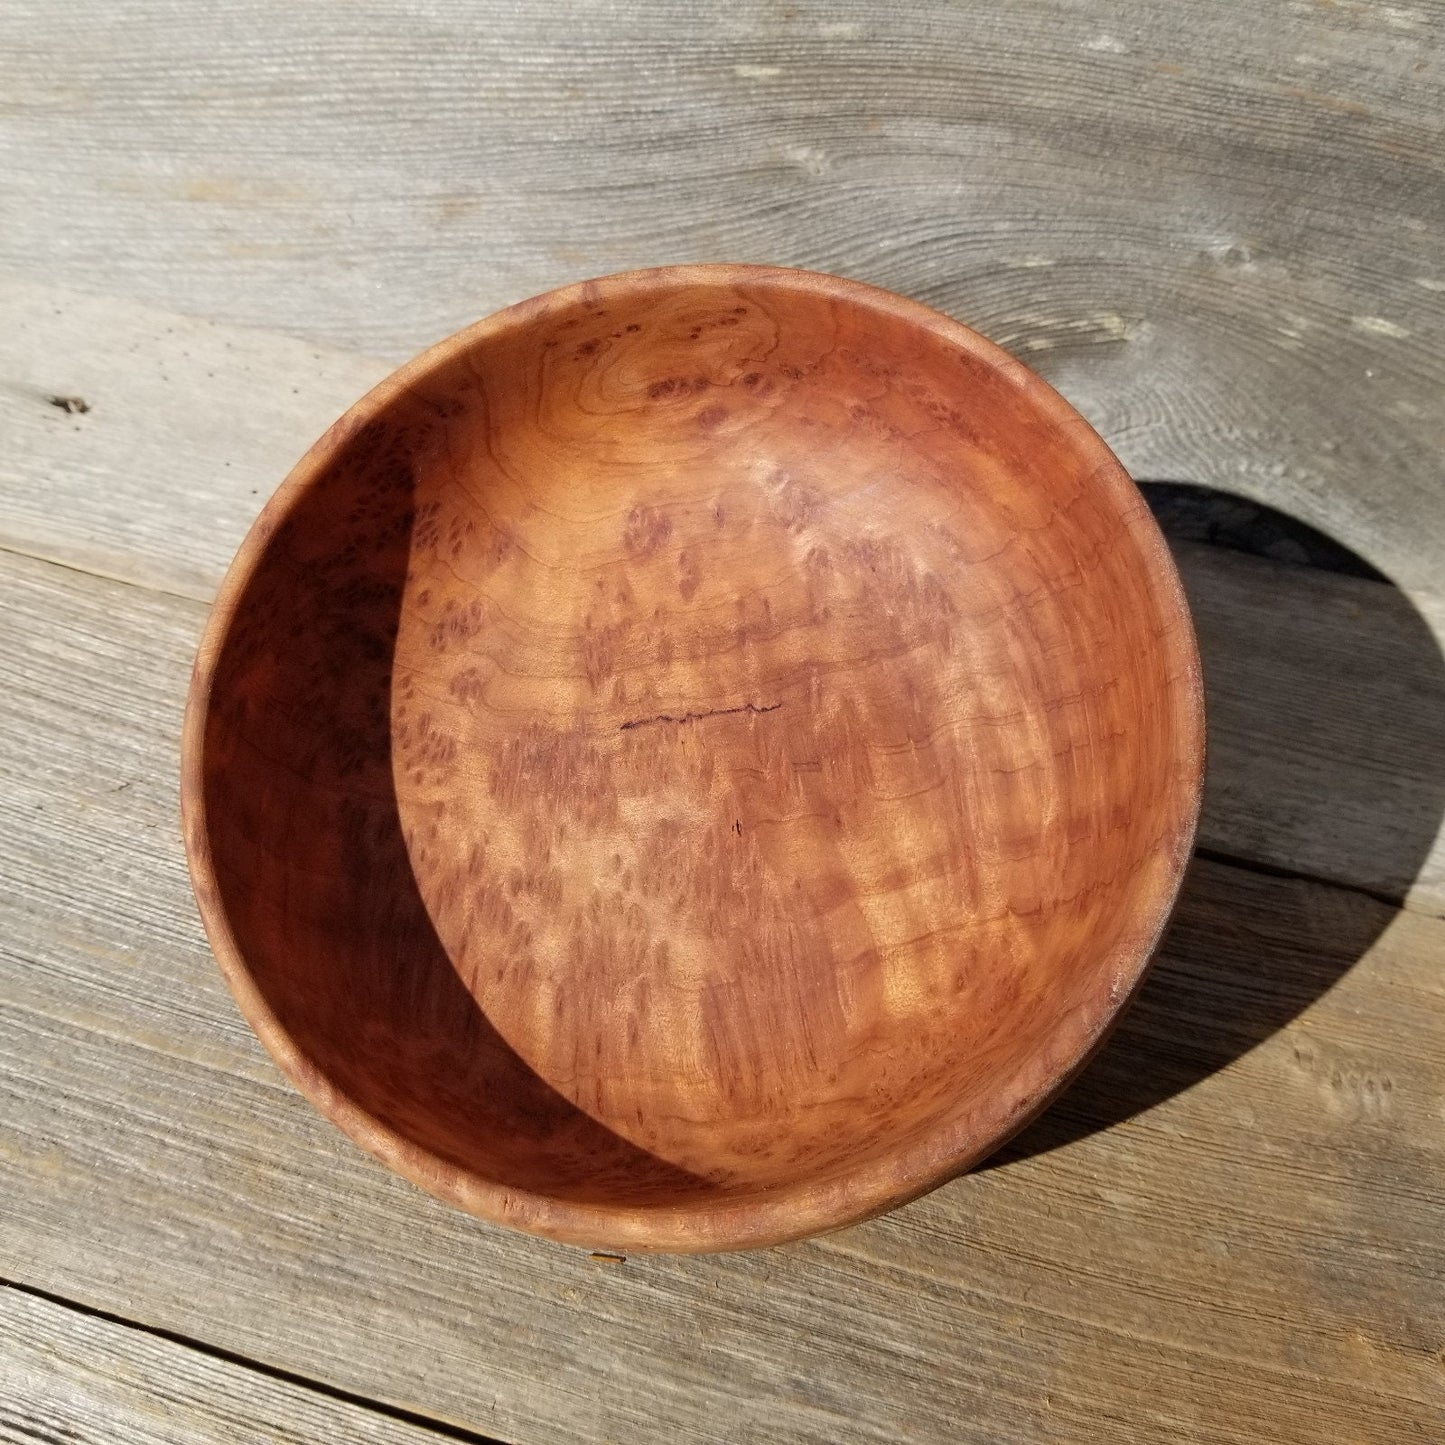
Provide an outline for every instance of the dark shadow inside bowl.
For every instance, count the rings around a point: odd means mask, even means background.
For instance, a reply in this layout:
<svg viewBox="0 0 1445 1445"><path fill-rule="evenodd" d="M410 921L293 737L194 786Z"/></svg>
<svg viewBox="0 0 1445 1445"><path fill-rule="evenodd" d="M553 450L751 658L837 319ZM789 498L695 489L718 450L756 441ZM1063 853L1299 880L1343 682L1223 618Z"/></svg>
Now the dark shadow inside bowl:
<svg viewBox="0 0 1445 1445"><path fill-rule="evenodd" d="M393 785L391 698L395 640L417 509L410 454L417 430L377 421L356 432L334 464L280 522L242 596L215 668L206 753L206 812L253 845L215 851L216 885L239 948L264 999L316 1075L388 1129L462 1170L477 1172L505 1186L587 1204L673 1201L712 1192L711 1185L625 1140L574 1106L519 1059L461 983L423 905L405 843Z"/></svg>

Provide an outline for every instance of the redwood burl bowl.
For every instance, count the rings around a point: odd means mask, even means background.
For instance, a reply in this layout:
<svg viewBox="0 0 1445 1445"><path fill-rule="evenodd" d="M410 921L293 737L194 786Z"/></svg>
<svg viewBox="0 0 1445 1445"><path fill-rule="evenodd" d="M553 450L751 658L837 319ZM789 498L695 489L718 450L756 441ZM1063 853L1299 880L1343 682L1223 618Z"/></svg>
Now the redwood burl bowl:
<svg viewBox="0 0 1445 1445"><path fill-rule="evenodd" d="M1170 912L1192 842L1202 781L1203 721L1196 644L1174 566L1138 491L1093 430L1037 376L961 324L886 292L828 276L760 267L705 265L620 275L554 292L503 311L427 351L364 398L305 456L264 511L226 578L198 656L184 738L184 826L195 888L214 951L247 1019L299 1089L352 1138L423 1188L489 1219L592 1247L689 1251L766 1245L842 1226L916 1196L984 1157L1046 1104L1088 1057L1137 986Z"/></svg>

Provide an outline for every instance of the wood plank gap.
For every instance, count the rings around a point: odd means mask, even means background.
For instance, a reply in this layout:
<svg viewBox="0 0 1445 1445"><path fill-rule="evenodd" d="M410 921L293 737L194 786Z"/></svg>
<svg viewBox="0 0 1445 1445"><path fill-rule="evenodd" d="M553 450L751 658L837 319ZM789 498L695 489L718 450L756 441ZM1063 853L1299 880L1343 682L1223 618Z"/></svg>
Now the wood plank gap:
<svg viewBox="0 0 1445 1445"><path fill-rule="evenodd" d="M470 1445L507 1445L494 1437L483 1435L441 1419L364 1396L317 1379L239 1354L183 1333L137 1321L7 1277L0 1277L0 1289L9 1289L96 1320L133 1330L292 1386L428 1431L442 1439L466 1442Z"/></svg>
<svg viewBox="0 0 1445 1445"><path fill-rule="evenodd" d="M1400 895L1304 870L1297 870L1260 861L1225 850L1196 845L1194 857L1268 877L1307 882L1347 892L1360 894L1393 908L1402 909L1408 906L1405 898ZM1436 915L1425 910L1418 910L1431 917Z"/></svg>
<svg viewBox="0 0 1445 1445"><path fill-rule="evenodd" d="M124 585L190 602L198 603L208 608L211 601L210 596L169 587L83 565L0 539L0 553L42 562L74 573Z"/></svg>

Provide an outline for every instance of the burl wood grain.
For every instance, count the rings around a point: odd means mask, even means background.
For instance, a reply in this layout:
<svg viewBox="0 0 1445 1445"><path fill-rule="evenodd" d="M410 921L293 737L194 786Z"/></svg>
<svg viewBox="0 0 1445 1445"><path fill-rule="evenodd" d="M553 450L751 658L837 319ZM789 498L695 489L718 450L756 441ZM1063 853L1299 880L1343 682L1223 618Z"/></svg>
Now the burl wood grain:
<svg viewBox="0 0 1445 1445"><path fill-rule="evenodd" d="M187 726L184 793L193 874L215 950L249 1020L304 1092L354 1137L426 1188L480 1214L576 1243L682 1250L755 1246L838 1226L913 1196L986 1154L1043 1105L1089 1054L1138 981L1172 904L1195 824L1203 755L1194 639L1172 564L1138 494L1096 435L1040 380L970 331L909 301L835 278L761 268L699 267L617 276L523 303L440 345L374 391L312 450L267 509L227 578L199 658Z"/></svg>

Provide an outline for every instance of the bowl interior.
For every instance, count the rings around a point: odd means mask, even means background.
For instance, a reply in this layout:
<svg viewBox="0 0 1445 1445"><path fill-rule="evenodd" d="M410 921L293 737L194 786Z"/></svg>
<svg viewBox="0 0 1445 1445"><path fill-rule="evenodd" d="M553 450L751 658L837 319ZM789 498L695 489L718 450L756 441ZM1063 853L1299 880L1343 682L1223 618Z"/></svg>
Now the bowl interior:
<svg viewBox="0 0 1445 1445"><path fill-rule="evenodd" d="M1083 1058L1135 983L1172 901L1192 833L1201 761L1197 661L1174 573L1140 497L1099 441L1049 389L969 332L882 292L798 273L716 269L617 277L514 308L423 357L332 428L271 506L236 564L201 662L191 838L207 920L251 1019L321 1106L415 1178L473 1207L572 1238L617 1237L682 1246L736 1242L750 1213L780 1238L885 1207L987 1151L1019 1124Z"/></svg>

